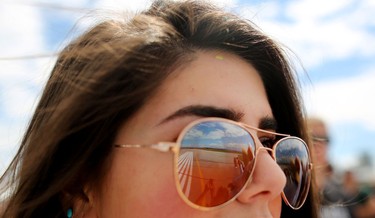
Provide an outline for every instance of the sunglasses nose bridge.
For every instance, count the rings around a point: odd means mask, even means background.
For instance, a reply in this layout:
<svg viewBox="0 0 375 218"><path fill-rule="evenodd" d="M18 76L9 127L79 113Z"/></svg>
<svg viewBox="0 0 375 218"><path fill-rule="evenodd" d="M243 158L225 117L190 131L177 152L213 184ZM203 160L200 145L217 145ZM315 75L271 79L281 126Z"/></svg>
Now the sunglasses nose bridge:
<svg viewBox="0 0 375 218"><path fill-rule="evenodd" d="M273 149L262 146L261 146L257 148L257 152L256 153L260 154L258 153L262 150L264 150L273 158L271 159L275 160L275 157Z"/></svg>
<svg viewBox="0 0 375 218"><path fill-rule="evenodd" d="M274 151L273 149L266 147L265 147L259 139L260 138L256 137L257 134L252 133L248 128L248 131L253 139L254 141L255 147L255 151L256 155L260 150L266 150L275 161Z"/></svg>

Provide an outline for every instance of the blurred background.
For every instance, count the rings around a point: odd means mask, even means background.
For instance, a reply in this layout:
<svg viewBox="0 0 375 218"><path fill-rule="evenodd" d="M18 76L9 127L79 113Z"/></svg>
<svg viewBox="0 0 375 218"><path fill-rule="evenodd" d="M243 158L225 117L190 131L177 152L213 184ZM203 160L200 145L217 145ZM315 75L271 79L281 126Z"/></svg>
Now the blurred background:
<svg viewBox="0 0 375 218"><path fill-rule="evenodd" d="M218 4L257 24L264 32L286 46L298 72L308 115L320 117L327 123L330 137L329 152L329 160L338 173L351 170L362 184L375 184L375 140L375 102L375 0L291 0L279 1L213 0ZM44 84L56 59L55 54L73 37L72 28L82 32L87 26L87 21L81 18L94 11L105 10L108 15L114 10L118 11L133 12L140 11L152 3L148 0L0 0L0 174L4 171L15 153L25 128L37 102Z"/></svg>

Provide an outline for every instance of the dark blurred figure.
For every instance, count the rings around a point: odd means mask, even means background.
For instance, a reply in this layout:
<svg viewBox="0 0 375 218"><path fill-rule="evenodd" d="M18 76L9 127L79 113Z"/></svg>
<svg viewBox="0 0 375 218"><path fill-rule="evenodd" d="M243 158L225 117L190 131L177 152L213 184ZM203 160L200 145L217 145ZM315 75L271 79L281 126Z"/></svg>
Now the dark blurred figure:
<svg viewBox="0 0 375 218"><path fill-rule="evenodd" d="M334 176L334 170L332 166L328 160L328 151L330 139L326 125L322 119L316 118L308 118L307 121L308 130L310 134L313 143L312 156L315 171L316 175L316 181L319 192L321 203L321 218L352 218L350 211L346 204L347 200L347 197L341 182L337 180Z"/></svg>
<svg viewBox="0 0 375 218"><path fill-rule="evenodd" d="M367 187L361 187L358 183L357 179L352 171L345 171L343 178L343 185L346 196L347 202L349 206L350 211L353 218L375 218L375 195L374 191Z"/></svg>

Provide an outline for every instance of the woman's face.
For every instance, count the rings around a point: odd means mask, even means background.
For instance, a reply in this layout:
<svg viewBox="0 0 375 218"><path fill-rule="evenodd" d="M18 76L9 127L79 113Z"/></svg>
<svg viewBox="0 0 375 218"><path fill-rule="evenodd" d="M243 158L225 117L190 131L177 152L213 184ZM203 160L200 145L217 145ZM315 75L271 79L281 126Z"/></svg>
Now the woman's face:
<svg viewBox="0 0 375 218"><path fill-rule="evenodd" d="M120 144L151 144L163 141L175 141L181 130L189 123L205 116L224 116L222 110L234 115L239 121L258 128L262 120L273 117L262 82L256 70L249 64L235 55L218 51L196 52L196 59L187 65L176 70L163 84L158 92L127 122L120 128L115 143ZM105 176L104 183L99 192L90 196L90 206L86 214L102 217L247 217L279 217L281 209L281 193L285 183L285 176L280 168L266 151L262 150L258 153L257 160L252 178L243 191L238 195L234 201L223 207L209 211L202 211L191 207L185 203L179 195L176 188L173 169L173 152L164 153L153 149L143 148L115 148L111 165L109 171ZM181 109L192 108L199 105L197 111L186 110L183 114ZM198 112L203 108L209 109L204 113ZM220 113L215 109L222 109Z"/></svg>

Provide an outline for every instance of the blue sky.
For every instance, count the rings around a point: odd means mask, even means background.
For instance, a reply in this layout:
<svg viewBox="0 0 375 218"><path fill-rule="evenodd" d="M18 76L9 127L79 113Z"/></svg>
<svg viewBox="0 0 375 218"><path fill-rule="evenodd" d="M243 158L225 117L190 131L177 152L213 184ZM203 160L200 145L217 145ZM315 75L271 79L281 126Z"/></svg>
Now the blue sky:
<svg viewBox="0 0 375 218"><path fill-rule="evenodd" d="M288 47L290 56L294 62L300 78L308 114L321 117L328 122L333 141L330 147L330 157L334 165L340 169L351 169L357 166L359 162L358 156L365 152L375 160L375 142L371 140L375 137L375 101L373 96L375 92L375 22L373 15L375 11L375 0L309 0L265 1L213 0L218 4L254 22L267 34ZM55 54L65 43L73 26L86 14L85 8L97 9L135 11L144 8L151 3L147 0L130 1L120 0L9 0L0 2L0 147L0 172L5 168L14 153L43 86L55 61ZM75 26L79 29L85 27L90 19L86 18ZM26 58L37 55L41 58Z"/></svg>

